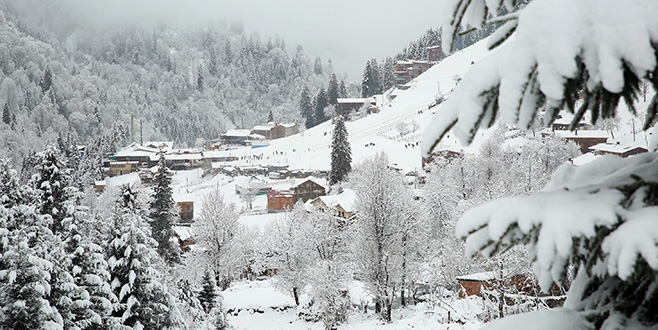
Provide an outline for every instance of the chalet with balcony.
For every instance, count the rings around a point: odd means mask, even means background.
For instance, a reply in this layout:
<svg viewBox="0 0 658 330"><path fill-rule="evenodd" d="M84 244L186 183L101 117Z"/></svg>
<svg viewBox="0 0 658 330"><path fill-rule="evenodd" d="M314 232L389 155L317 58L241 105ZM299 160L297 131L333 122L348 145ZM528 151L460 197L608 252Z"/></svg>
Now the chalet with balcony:
<svg viewBox="0 0 658 330"><path fill-rule="evenodd" d="M325 195L325 187L321 184L316 179L310 178L298 184L293 187L293 189L296 200L300 200L305 203L307 201Z"/></svg>
<svg viewBox="0 0 658 330"><path fill-rule="evenodd" d="M537 285L532 279L525 275L521 274L505 276L502 280L496 276L496 272L481 272L483 273L478 273L460 276L456 277L458 282L459 294L459 298L463 298L473 295L482 296L484 290L493 290L501 286L502 286L505 291L510 292L510 291L521 294L535 294L537 290Z"/></svg>

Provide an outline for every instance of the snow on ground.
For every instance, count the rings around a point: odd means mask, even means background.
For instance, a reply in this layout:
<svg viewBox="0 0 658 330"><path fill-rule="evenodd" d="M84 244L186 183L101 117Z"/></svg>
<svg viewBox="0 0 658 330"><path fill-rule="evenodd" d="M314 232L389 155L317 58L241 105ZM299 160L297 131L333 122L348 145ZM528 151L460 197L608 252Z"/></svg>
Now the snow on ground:
<svg viewBox="0 0 658 330"><path fill-rule="evenodd" d="M423 303L404 309L393 309L392 324L386 324L379 320L372 310L372 306L368 313L364 314L356 309L367 296L364 292L361 283L355 281L350 289L350 293L354 307L346 324L341 325L338 329L349 330L394 329L431 329L472 330L479 329L482 325L476 318L477 313L482 312L481 298L456 299L448 298L442 303L433 304ZM306 322L298 317L299 310L294 304L292 297L279 291L273 287L271 278L265 280L236 282L227 290L222 292L224 309L230 312L227 317L229 324L236 329L288 329L292 330L303 329L323 329L323 324L319 322ZM450 311L451 322L448 322L448 311ZM302 301L308 299L302 296Z"/></svg>

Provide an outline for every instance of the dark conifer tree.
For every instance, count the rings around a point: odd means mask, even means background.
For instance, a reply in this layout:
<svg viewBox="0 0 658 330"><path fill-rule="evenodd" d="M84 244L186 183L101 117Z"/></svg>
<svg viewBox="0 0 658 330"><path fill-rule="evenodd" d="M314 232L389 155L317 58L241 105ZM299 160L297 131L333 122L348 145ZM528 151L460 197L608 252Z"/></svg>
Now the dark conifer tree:
<svg viewBox="0 0 658 330"><path fill-rule="evenodd" d="M210 269L206 269L203 279L202 289L199 294L199 300L205 312L208 313L212 310L216 303L217 295L217 289L216 285L215 278Z"/></svg>
<svg viewBox="0 0 658 330"><path fill-rule="evenodd" d="M315 119L316 125L321 123L327 120L327 118L324 113L324 109L329 105L327 93L323 86L322 86L317 93L314 101L315 113Z"/></svg>
<svg viewBox="0 0 658 330"><path fill-rule="evenodd" d="M175 211L175 203L173 199L171 186L171 179L168 174L169 170L166 166L164 153L161 153L158 165L158 172L155 178L155 185L154 190L151 196L150 208L151 226L152 236L158 244L157 249L158 253L162 256L165 261L171 264L179 261L179 249L170 241L174 235L173 226L178 222L179 216Z"/></svg>
<svg viewBox="0 0 658 330"><path fill-rule="evenodd" d="M175 328L181 320L174 299L168 292L167 288L160 280L160 275L154 266L158 263L160 258L155 250L157 242L151 237L144 211L140 205L137 192L131 185L122 185L116 201L115 212L109 220L112 225L112 235L106 249L112 289L118 300L114 307L113 316L119 319L121 325L133 328L154 329L166 329Z"/></svg>
<svg viewBox="0 0 658 330"><path fill-rule="evenodd" d="M328 104L332 105L336 105L337 104L337 100L339 97L339 85L338 80L335 74L332 73L331 78L330 78L327 90L328 98Z"/></svg>
<svg viewBox="0 0 658 330"><path fill-rule="evenodd" d="M351 149L348 139L348 134L344 122L341 118L337 118L334 128L331 150L331 170L329 182L330 185L334 185L347 179L348 174L351 170L351 164L352 160Z"/></svg>
<svg viewBox="0 0 658 330"><path fill-rule="evenodd" d="M10 125L12 121L12 118L8 103L5 103L4 107L3 108L2 119L5 124Z"/></svg>
<svg viewBox="0 0 658 330"><path fill-rule="evenodd" d="M315 126L314 110L311 99L310 92L308 87L304 86L300 98L300 111L302 116L305 120L305 124L306 128L310 128Z"/></svg>
<svg viewBox="0 0 658 330"><path fill-rule="evenodd" d="M315 75L322 75L323 73L322 65L320 56L315 58L314 67L314 71Z"/></svg>
<svg viewBox="0 0 658 330"><path fill-rule="evenodd" d="M203 92L204 86L204 82L203 69L201 65L200 64L197 70L197 89L199 92Z"/></svg>
<svg viewBox="0 0 658 330"><path fill-rule="evenodd" d="M267 122L270 123L270 122L274 122L273 114L272 110L269 110Z"/></svg>
<svg viewBox="0 0 658 330"><path fill-rule="evenodd" d="M347 90L345 85L344 80L342 80L340 81L339 90L339 98L347 98L348 96Z"/></svg>
<svg viewBox="0 0 658 330"><path fill-rule="evenodd" d="M367 98L377 94L381 94L382 92L381 76L379 66L377 63L376 59L371 59L367 64L363 74L362 85L362 97Z"/></svg>
<svg viewBox="0 0 658 330"><path fill-rule="evenodd" d="M42 79L40 83L40 87L41 87L43 92L45 92L49 90L52 86L53 81L52 72L50 66L47 66L44 72L43 78Z"/></svg>

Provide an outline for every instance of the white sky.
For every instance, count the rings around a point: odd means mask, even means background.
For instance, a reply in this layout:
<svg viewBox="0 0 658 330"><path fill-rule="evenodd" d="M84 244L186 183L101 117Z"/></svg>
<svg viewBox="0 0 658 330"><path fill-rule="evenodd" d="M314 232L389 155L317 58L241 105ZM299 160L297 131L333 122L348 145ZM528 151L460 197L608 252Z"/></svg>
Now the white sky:
<svg viewBox="0 0 658 330"><path fill-rule="evenodd" d="M242 18L247 36L256 30L264 42L277 34L285 40L287 51L292 54L298 44L302 44L310 57L320 56L324 62L331 57L335 71L339 74L348 73L350 80L360 81L363 68L367 60L396 54L411 41L418 39L428 28L439 26L441 0L336 0L330 1L308 0L108 0L63 0L72 4L76 10L95 21L109 19L114 23L148 19L171 21L204 23L210 20L227 20L237 17Z"/></svg>

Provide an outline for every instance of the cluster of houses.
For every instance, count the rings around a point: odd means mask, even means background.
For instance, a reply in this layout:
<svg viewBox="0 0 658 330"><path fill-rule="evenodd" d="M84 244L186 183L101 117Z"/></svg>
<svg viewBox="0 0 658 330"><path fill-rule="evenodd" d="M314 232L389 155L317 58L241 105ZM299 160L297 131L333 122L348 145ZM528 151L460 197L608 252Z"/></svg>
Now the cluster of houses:
<svg viewBox="0 0 658 330"><path fill-rule="evenodd" d="M226 133L221 135L219 139L213 142L210 147L210 150L218 149L222 145L231 145L256 146L263 145L264 141L278 139L299 133L299 126L295 123L277 123L271 122L264 125L259 125L255 126L251 129L229 129Z"/></svg>
<svg viewBox="0 0 658 330"><path fill-rule="evenodd" d="M393 73L395 80L396 88L405 90L410 86L406 85L412 80L417 77L445 57L446 56L439 45L435 46L427 47L427 60L413 60L397 61L395 69Z"/></svg>

